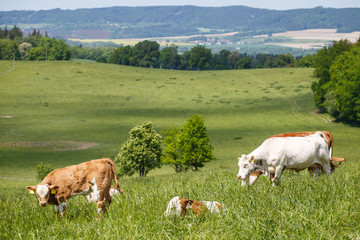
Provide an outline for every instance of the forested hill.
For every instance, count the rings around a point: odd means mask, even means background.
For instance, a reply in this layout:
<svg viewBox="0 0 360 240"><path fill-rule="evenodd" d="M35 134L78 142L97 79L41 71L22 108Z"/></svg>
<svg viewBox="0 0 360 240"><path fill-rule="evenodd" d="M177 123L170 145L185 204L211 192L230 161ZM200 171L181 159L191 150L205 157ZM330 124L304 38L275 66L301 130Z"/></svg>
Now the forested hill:
<svg viewBox="0 0 360 240"><path fill-rule="evenodd" d="M116 7L89 9L63 10L59 9L35 11L0 11L0 26L12 26L16 24L22 28L47 30L49 34L55 36L88 38L94 33L109 38L131 38L154 37L188 35L206 33L221 33L237 31L242 35L249 35L279 32L290 30L299 30L319 28L336 28L340 32L360 31L360 8L349 8L339 9L318 7L311 9L300 9L283 11L252 8L243 6L219 7L173 6L155 6L153 7Z"/></svg>

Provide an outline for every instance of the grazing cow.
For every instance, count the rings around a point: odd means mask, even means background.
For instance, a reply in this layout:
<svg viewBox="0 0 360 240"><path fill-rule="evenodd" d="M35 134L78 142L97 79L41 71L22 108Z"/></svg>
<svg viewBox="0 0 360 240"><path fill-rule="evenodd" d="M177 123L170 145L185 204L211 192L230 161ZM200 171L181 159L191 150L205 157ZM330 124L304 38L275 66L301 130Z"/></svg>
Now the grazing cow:
<svg viewBox="0 0 360 240"><path fill-rule="evenodd" d="M282 172L285 168L292 169L298 171L308 168L316 164L320 164L325 174L331 173L331 166L330 162L331 158L330 151L327 144L325 135L321 132L317 132L313 134L303 137L274 137L266 139L260 146L251 153L247 155L243 155L239 160L239 171L237 177L241 180L247 180L252 173L256 171L262 172L266 176L270 175L273 185L277 185L279 183Z"/></svg>
<svg viewBox="0 0 360 240"><path fill-rule="evenodd" d="M109 193L111 198L111 200L114 196L118 195L123 194L123 191L122 190L118 191L117 189L112 186L111 185ZM90 193L90 194L86 196L88 202L96 202L96 194L93 192Z"/></svg>
<svg viewBox="0 0 360 240"><path fill-rule="evenodd" d="M36 193L38 199L41 206L46 206L46 204L50 204L55 205L55 210L63 216L66 212L67 202L71 197L78 195L82 195L86 196L91 193L93 193L96 199L99 216L101 216L101 212L105 212L107 210L107 206L111 201L110 193L109 193L112 180L114 179L116 189L121 192L116 176L115 167L114 163L108 158L104 158L102 159L94 160L76 165L54 170L45 177L42 182L35 186L28 186L27 189L30 193Z"/></svg>
<svg viewBox="0 0 360 240"><path fill-rule="evenodd" d="M196 215L207 212L208 210L211 214L216 213L220 213L222 210L225 214L225 209L218 202L214 201L196 201L189 199L183 199L178 196L171 199L166 210L163 215L166 216L174 216L172 215L180 216L184 217L186 215L187 209L192 209L193 213Z"/></svg>
<svg viewBox="0 0 360 240"><path fill-rule="evenodd" d="M331 165L331 172L334 172L335 168L339 166L341 163L345 161L345 158L332 157L333 147L333 138L332 134L328 131L322 131L324 134L326 138L326 142L327 142L330 153L331 159L330 163ZM316 133L314 132L296 132L294 133L289 133L277 134L270 137L268 138L277 137L304 137ZM255 172L251 174L248 180L243 180L242 182L242 186L249 185L253 185L251 184L255 183L258 178L258 177L263 173L259 171L255 171ZM314 165L309 167L308 170L311 176L313 176L315 172L317 176L324 172L323 171L322 166L318 164L314 164ZM339 162L336 166L335 162Z"/></svg>

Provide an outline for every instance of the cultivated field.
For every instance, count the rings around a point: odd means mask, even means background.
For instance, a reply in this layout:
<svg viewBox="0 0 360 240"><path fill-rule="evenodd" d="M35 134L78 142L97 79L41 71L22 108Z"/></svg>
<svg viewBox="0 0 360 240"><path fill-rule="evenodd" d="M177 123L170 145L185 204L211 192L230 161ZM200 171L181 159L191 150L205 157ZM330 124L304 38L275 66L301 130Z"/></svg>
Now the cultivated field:
<svg viewBox="0 0 360 240"><path fill-rule="evenodd" d="M307 29L309 30L294 31L290 31L283 33L279 33L273 34L273 37L283 37L288 39L288 41L284 41L279 43L272 43L268 45L275 45L289 47L307 49L316 48L314 49L320 48L333 41L339 41L343 39L347 39L351 42L355 43L360 37L360 32L344 33L337 33L337 29Z"/></svg>
<svg viewBox="0 0 360 240"><path fill-rule="evenodd" d="M313 108L311 87L312 80L312 69L267 69L224 71L179 71L137 68L83 61L63 62L19 62L12 71L12 62L0 61L0 239L204 239L360 239L360 205L359 128L334 122L325 114L317 114ZM36 199L25 190L25 186L39 183L35 178L35 166L40 163L50 163L57 168L98 158L116 156L122 143L128 138L128 133L131 128L148 120L152 121L159 133L170 126L182 127L187 119L196 113L203 116L215 151L216 159L199 171L176 174L169 166L150 172L149 176L141 179L136 176L118 179L125 194L114 200L104 220L96 221L96 206L86 202L84 197L77 197L70 200L67 215L63 220L55 215L53 207L41 208ZM242 188L236 176L238 170L237 157L254 149L267 137L277 133L316 130L327 130L332 132L334 137L334 156L344 157L348 160L338 168L334 175L311 179L305 171L300 173L285 171L280 187L271 187L269 180L262 176L253 187ZM227 215L205 215L195 218L191 214L183 219L165 218L161 216L171 198L177 196L199 200L217 200L229 210Z"/></svg>

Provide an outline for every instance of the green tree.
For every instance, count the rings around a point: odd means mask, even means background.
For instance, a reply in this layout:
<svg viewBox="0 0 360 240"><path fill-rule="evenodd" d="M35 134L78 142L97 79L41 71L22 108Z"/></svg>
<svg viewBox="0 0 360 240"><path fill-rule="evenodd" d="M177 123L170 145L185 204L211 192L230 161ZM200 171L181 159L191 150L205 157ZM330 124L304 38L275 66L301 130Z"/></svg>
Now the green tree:
<svg viewBox="0 0 360 240"><path fill-rule="evenodd" d="M339 56L343 53L351 49L352 45L348 40L341 40L337 42L334 41L332 46L325 47L317 52L315 61L315 65L314 76L320 80L312 84L312 89L314 93L314 100L315 106L321 111L326 111L325 96L327 93L326 89L324 86L331 80L330 75L330 68L333 63L336 59Z"/></svg>
<svg viewBox="0 0 360 240"><path fill-rule="evenodd" d="M130 65L130 63L132 55L133 48L130 46L123 46L113 50L109 59L109 63L124 65Z"/></svg>
<svg viewBox="0 0 360 240"><path fill-rule="evenodd" d="M115 160L116 165L119 170L119 176L127 175L131 176L138 171L140 177L146 176L149 171L157 167L161 167L161 155L162 151L161 144L162 144L161 137L154 129L152 123L147 121L142 124L131 129L129 133L130 137L126 142L122 144L120 151Z"/></svg>
<svg viewBox="0 0 360 240"><path fill-rule="evenodd" d="M177 50L179 48L176 46L169 46L171 47L166 47L161 50L160 53L160 64L161 68L170 69L177 69L180 64L180 57Z"/></svg>
<svg viewBox="0 0 360 240"><path fill-rule="evenodd" d="M9 37L12 41L13 40L17 37L18 37L22 38L23 36L23 34L21 30L15 25L9 32Z"/></svg>
<svg viewBox="0 0 360 240"><path fill-rule="evenodd" d="M240 59L241 56L239 52L234 50L233 51L232 50L228 56L227 63L228 61L228 63L233 69L236 68L236 64Z"/></svg>
<svg viewBox="0 0 360 240"><path fill-rule="evenodd" d="M204 124L204 119L199 115L195 114L185 124L180 137L180 145L181 157L185 164L186 165L196 171L201 167L203 167L205 163L210 161L214 159L213 148L210 144L210 140L208 136L207 130Z"/></svg>
<svg viewBox="0 0 360 240"><path fill-rule="evenodd" d="M349 51L340 56L331 66L329 71L330 75L330 81L323 86L326 92L325 99L325 106L327 111L333 116L340 120L342 120L360 123L360 42Z"/></svg>
<svg viewBox="0 0 360 240"><path fill-rule="evenodd" d="M160 46L157 42L145 40L136 44L133 49L133 55L131 63L131 65L133 65L141 67L150 67L155 68L159 66L159 60L160 52L159 50Z"/></svg>
<svg viewBox="0 0 360 240"><path fill-rule="evenodd" d="M180 56L180 67L178 67L182 70L188 70L189 68L189 63L191 55L190 51L187 50L183 52Z"/></svg>
<svg viewBox="0 0 360 240"><path fill-rule="evenodd" d="M209 49L207 49L203 46L198 45L198 46L193 47L190 52L189 67L189 69L194 70L205 70L209 69L211 65L212 55L211 50Z"/></svg>
<svg viewBox="0 0 360 240"><path fill-rule="evenodd" d="M31 48L28 53L29 53L28 58L29 56L29 60L37 60L37 61L41 60L45 60L45 52L46 52L44 47L38 46L40 47Z"/></svg>
<svg viewBox="0 0 360 240"><path fill-rule="evenodd" d="M288 53L289 54L281 54L277 55L275 62L276 67L293 67L295 60L292 54Z"/></svg>
<svg viewBox="0 0 360 240"><path fill-rule="evenodd" d="M306 68L315 67L315 54L311 55L307 55L303 57L299 58L301 59L296 60L295 65L295 67Z"/></svg>
<svg viewBox="0 0 360 240"><path fill-rule="evenodd" d="M236 68L239 69L251 69L252 63L252 58L246 55L238 61L236 65Z"/></svg>
<svg viewBox="0 0 360 240"><path fill-rule="evenodd" d="M175 127L169 129L164 132L164 137L165 135L163 142L164 146L163 151L163 155L162 162L168 164L170 164L174 168L176 172L180 172L188 169L188 167L185 163L184 158L181 157L182 152L181 151L180 140L182 132Z"/></svg>
<svg viewBox="0 0 360 240"><path fill-rule="evenodd" d="M42 45L45 49L45 60L49 59L50 60L70 60L72 56L69 46L66 44L64 40L58 39L51 39L47 37L43 37L42 40L43 44Z"/></svg>
<svg viewBox="0 0 360 240"><path fill-rule="evenodd" d="M30 43L24 42L20 44L19 47L19 51L21 55L22 59L24 59L28 56L28 52L32 47L32 45Z"/></svg>
<svg viewBox="0 0 360 240"><path fill-rule="evenodd" d="M215 70L222 70L229 69L231 68L228 62L229 57L230 53L230 51L222 49L220 52L213 55L213 65Z"/></svg>

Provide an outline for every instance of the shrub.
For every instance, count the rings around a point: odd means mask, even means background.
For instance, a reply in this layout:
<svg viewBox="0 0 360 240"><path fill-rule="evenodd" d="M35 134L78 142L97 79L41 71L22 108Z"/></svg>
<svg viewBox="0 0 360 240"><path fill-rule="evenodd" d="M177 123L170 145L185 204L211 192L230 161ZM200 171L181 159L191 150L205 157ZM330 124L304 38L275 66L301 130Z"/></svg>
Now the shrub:
<svg viewBox="0 0 360 240"><path fill-rule="evenodd" d="M51 164L45 164L41 163L35 167L35 170L37 174L37 179L42 180L51 172L54 170L54 169Z"/></svg>
<svg viewBox="0 0 360 240"><path fill-rule="evenodd" d="M207 130L204 124L204 118L196 114L189 119L184 126L184 128L179 131L176 128L170 129L165 132L166 136L164 140L165 147L164 148L164 154L163 163L170 163L174 167L176 172L189 169L190 168L195 171L204 166L205 162L208 162L214 159L213 151L213 147L209 143L210 140L207 133Z"/></svg>
<svg viewBox="0 0 360 240"><path fill-rule="evenodd" d="M136 172L138 172L140 177L146 176L147 173L154 168L161 167L161 152L162 154L161 143L162 145L161 137L153 128L153 124L150 122L146 122L141 125L135 127L131 129L129 133L130 137L126 142L122 144L120 151L115 160L115 162L118 166L117 167L119 170L119 176L123 176L125 175L132 176Z"/></svg>

